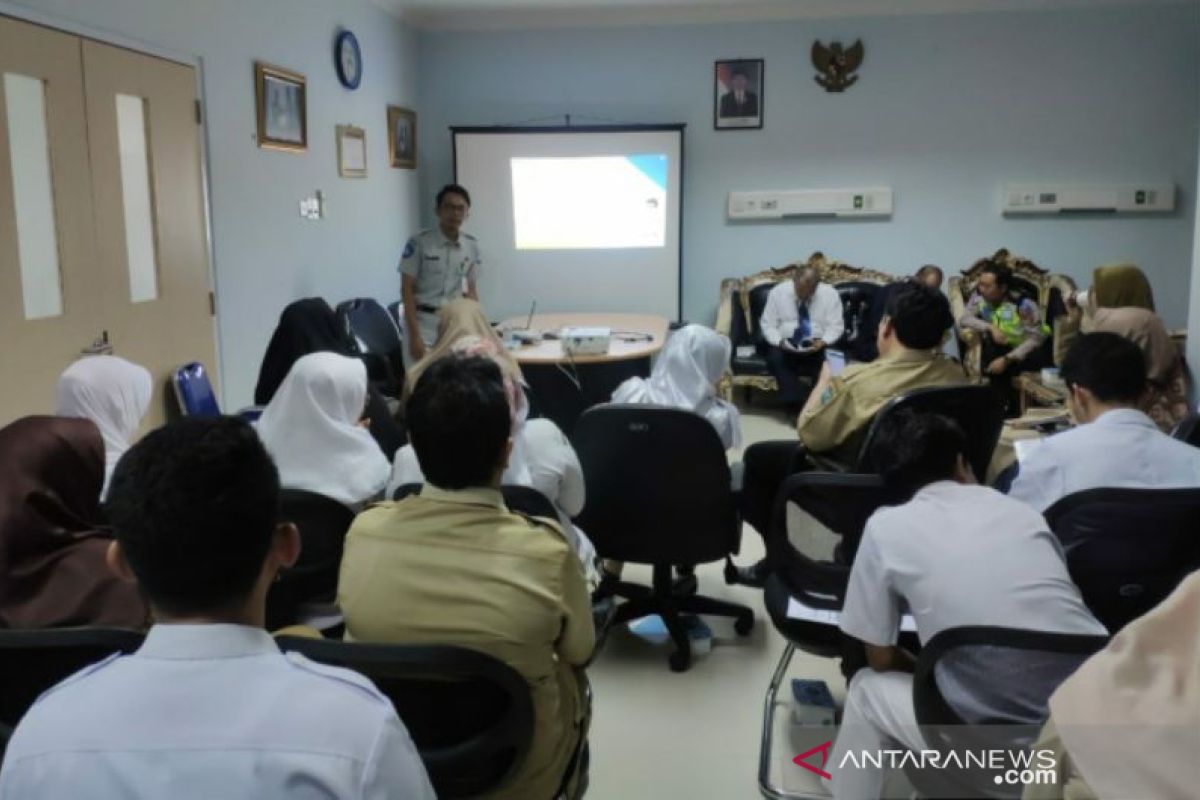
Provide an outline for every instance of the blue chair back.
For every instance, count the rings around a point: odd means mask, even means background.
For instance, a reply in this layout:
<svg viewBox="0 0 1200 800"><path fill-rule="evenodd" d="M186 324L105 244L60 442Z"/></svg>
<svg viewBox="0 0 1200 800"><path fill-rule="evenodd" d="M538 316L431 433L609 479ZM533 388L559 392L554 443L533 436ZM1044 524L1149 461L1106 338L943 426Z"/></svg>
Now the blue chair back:
<svg viewBox="0 0 1200 800"><path fill-rule="evenodd" d="M204 365L199 362L191 362L180 367L174 374L173 384L181 412L184 416L215 417L222 415L220 408Z"/></svg>

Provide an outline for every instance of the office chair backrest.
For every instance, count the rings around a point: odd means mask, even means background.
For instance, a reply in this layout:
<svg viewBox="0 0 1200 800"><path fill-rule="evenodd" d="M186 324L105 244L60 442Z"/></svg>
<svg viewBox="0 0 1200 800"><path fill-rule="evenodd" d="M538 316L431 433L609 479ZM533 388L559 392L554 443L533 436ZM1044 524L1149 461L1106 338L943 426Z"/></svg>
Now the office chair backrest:
<svg viewBox="0 0 1200 800"><path fill-rule="evenodd" d="M0 631L0 726L14 727L42 693L78 671L115 653L128 654L139 648L144 638L142 633L133 630L104 628L63 628L59 629Z"/></svg>
<svg viewBox="0 0 1200 800"><path fill-rule="evenodd" d="M845 594L850 569L867 521L876 510L899 500L896 492L888 489L878 475L839 473L803 472L789 476L778 490L769 533L766 541L768 558L773 570L780 575L792 593L815 607L840 608ZM796 548L788 534L788 508L793 504L825 528L842 538L834 562L820 561Z"/></svg>
<svg viewBox="0 0 1200 800"><path fill-rule="evenodd" d="M279 579L270 586L267 601L267 629L272 630L296 623L299 606L307 602L322 602L332 600L335 594L346 534L355 516L351 509L339 502L316 493L293 489L283 489L281 493L281 520L296 524L301 538L301 552L295 565L280 572Z"/></svg>
<svg viewBox="0 0 1200 800"><path fill-rule="evenodd" d="M509 509L528 516L549 518L556 521L559 519L558 512L553 503L539 491L530 487L511 484L503 484L500 490ZM393 493L391 499L397 501L418 493L423 485L415 482L399 485Z"/></svg>
<svg viewBox="0 0 1200 800"><path fill-rule="evenodd" d="M736 550L739 533L739 521L730 484L730 471L722 442L714 427L704 417L690 411L650 405L612 404L587 409L575 427L573 442L584 472L588 502L578 521L603 557L648 564L695 564L715 561Z"/></svg>
<svg viewBox="0 0 1200 800"><path fill-rule="evenodd" d="M173 384L181 413L185 416L216 417L221 415L220 408L204 365L199 362L191 362L177 369L173 377Z"/></svg>
<svg viewBox="0 0 1200 800"><path fill-rule="evenodd" d="M401 313L401 301L397 300L388 304L387 310L394 323L396 324L398 332L402 330Z"/></svg>
<svg viewBox="0 0 1200 800"><path fill-rule="evenodd" d="M1089 657L1107 644L1109 637L1031 631L991 626L966 626L941 631L927 642L919 654L913 681L913 700L917 721L930 748L943 752L994 749L1025 751L1034 740L1048 716L1049 695ZM948 777L961 787L968 786L973 797L1020 797L1022 787L997 784L994 772L983 770L953 770Z"/></svg>
<svg viewBox="0 0 1200 800"><path fill-rule="evenodd" d="M1060 499L1045 512L1045 518L1065 549L1068 569L1090 610L1113 633L1162 602L1190 572L1200 568L1200 489L1122 489L1098 488L1076 493Z"/></svg>
<svg viewBox="0 0 1200 800"><path fill-rule="evenodd" d="M403 347L399 328L391 316L376 300L369 298L358 298L339 303L337 313L348 334L356 343L369 369L371 380L378 385L385 394L397 396L404 380Z"/></svg>
<svg viewBox="0 0 1200 800"><path fill-rule="evenodd" d="M1183 441L1193 446L1200 447L1200 415L1195 414L1191 414L1177 424L1171 434L1173 438Z"/></svg>
<svg viewBox="0 0 1200 800"><path fill-rule="evenodd" d="M987 386L967 385L920 388L892 399L880 409L870 427L860 450L858 471L868 473L878 472L870 457L870 450L881 423L889 415L907 409L922 413L937 413L953 419L961 426L967 438L968 460L978 481L983 483L1003 425L1003 410L992 390Z"/></svg>
<svg viewBox="0 0 1200 800"><path fill-rule="evenodd" d="M485 654L461 647L369 644L297 637L278 637L280 650L298 652L316 662L348 668L366 676L391 700L414 742L439 798L473 797L501 789L526 760L533 734L534 710L527 680L509 666Z"/></svg>

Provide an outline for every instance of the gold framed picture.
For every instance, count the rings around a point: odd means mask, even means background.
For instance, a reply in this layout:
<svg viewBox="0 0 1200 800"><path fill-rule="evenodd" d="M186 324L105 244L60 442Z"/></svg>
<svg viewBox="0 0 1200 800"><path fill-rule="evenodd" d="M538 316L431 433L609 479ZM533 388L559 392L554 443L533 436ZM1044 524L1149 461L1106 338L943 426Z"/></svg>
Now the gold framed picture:
<svg viewBox="0 0 1200 800"><path fill-rule="evenodd" d="M415 111L396 106L387 106L388 122L388 148L390 165L394 168L416 169L417 151L417 119Z"/></svg>
<svg viewBox="0 0 1200 800"><path fill-rule="evenodd" d="M303 152L307 151L306 80L302 74L261 62L255 62L255 79L258 144L260 148L294 152Z"/></svg>
<svg viewBox="0 0 1200 800"><path fill-rule="evenodd" d="M367 165L365 135L364 129L349 125L338 125L336 128L339 175L344 178L367 178Z"/></svg>

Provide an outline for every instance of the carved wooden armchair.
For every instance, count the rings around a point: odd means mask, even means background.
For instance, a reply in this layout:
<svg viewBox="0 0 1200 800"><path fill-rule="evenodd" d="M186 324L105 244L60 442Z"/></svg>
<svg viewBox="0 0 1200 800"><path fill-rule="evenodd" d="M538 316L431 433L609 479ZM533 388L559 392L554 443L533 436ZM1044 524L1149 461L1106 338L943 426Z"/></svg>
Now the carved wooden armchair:
<svg viewBox="0 0 1200 800"><path fill-rule="evenodd" d="M749 390L778 391L777 383L767 367L765 342L760 331L760 321L770 290L782 280L791 280L799 268L810 264L818 269L821 281L834 286L842 297L846 332L834 346L845 351L853 360L868 361L876 358L875 339L884 296L879 288L902 279L876 270L856 267L827 258L817 251L805 261L765 270L743 278L726 278L721 282L716 330L730 337L733 347L728 384L743 388L749 397Z"/></svg>

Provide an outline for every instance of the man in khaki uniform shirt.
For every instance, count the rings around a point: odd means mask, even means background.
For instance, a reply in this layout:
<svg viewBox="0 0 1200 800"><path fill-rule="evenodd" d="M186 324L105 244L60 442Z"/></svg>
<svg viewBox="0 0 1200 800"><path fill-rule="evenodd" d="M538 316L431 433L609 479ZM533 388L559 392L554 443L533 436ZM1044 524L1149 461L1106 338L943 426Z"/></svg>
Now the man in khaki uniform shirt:
<svg viewBox="0 0 1200 800"><path fill-rule="evenodd" d="M954 321L947 299L938 291L912 280L890 288L885 312L879 326L877 341L880 357L873 362L850 365L838 376L832 376L827 362L796 424L801 445L788 441L761 442L748 448L743 459L745 467L742 501L743 518L762 534L766 535L777 489L795 468L800 457L807 455L816 463L834 461L844 465L855 465L865 434L876 414L890 399L918 388L962 384L967 381L961 365L939 353L944 335ZM765 562L739 570L739 583L760 586L766 577Z"/></svg>
<svg viewBox="0 0 1200 800"><path fill-rule="evenodd" d="M388 643L457 645L487 653L510 665L528 680L535 710L535 729L529 757L511 782L491 798L550 800L564 788L571 797L579 780L579 753L587 732L586 679L582 670L596 643L589 596L581 564L555 520L529 518L507 510L498 487L511 448L509 408L499 368L490 359L450 356L434 362L420 378L407 405L410 438L427 481L419 496L375 505L358 516L347 535L337 599L345 618L347 639Z"/></svg>

